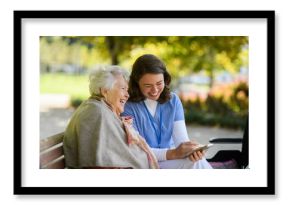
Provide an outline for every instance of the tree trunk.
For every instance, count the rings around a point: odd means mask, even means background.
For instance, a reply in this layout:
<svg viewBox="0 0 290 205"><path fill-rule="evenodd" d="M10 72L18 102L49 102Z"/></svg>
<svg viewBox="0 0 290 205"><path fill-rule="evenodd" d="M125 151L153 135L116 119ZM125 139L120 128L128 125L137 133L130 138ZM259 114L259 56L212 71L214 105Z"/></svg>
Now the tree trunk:
<svg viewBox="0 0 290 205"><path fill-rule="evenodd" d="M111 36L107 36L106 39L107 46L109 53L111 57L111 61L112 65L118 65L119 61L118 63L118 47L115 37Z"/></svg>
<svg viewBox="0 0 290 205"><path fill-rule="evenodd" d="M210 69L209 74L210 81L209 84L210 90L213 86L214 78L213 69Z"/></svg>

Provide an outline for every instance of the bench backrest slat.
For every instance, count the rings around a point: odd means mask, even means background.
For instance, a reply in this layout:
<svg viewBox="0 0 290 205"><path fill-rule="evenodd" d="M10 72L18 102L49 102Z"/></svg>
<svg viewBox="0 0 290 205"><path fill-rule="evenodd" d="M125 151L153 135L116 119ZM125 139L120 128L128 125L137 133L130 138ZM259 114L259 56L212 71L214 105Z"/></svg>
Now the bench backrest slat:
<svg viewBox="0 0 290 205"><path fill-rule="evenodd" d="M64 169L65 167L64 155L63 150L63 137L64 133L63 132L44 139L43 138L40 142L40 168L45 169Z"/></svg>
<svg viewBox="0 0 290 205"><path fill-rule="evenodd" d="M53 162L48 164L44 167L42 168L45 169L64 169L65 167L65 160L63 155L62 157Z"/></svg>
<svg viewBox="0 0 290 205"><path fill-rule="evenodd" d="M64 133L63 132L58 134L57 134L47 138L41 140L40 143L40 152L42 152L51 147L58 144L63 142L63 137Z"/></svg>
<svg viewBox="0 0 290 205"><path fill-rule="evenodd" d="M49 149L41 153L40 156L41 160L40 161L40 166L42 167L54 160L62 156L63 156L63 150L62 143L60 146L54 147L51 149Z"/></svg>

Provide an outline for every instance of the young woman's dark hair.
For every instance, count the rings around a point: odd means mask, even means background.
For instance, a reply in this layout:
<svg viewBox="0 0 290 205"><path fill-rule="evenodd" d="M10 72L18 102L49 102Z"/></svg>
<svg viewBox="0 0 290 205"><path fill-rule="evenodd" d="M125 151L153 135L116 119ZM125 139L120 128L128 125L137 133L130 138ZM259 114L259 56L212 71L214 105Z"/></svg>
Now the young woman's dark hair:
<svg viewBox="0 0 290 205"><path fill-rule="evenodd" d="M133 65L132 71L130 76L129 85L129 95L130 93L129 101L135 102L139 102L143 100L145 100L145 98L140 89L138 83L142 76L149 73L150 74L158 74L162 73L164 77L164 81L165 85L163 90L158 100L158 102L162 104L163 103L167 102L170 98L170 91L169 86L171 81L171 77L169 73L167 72L165 64L158 58L155 56L151 54L146 54L141 56L137 59Z"/></svg>

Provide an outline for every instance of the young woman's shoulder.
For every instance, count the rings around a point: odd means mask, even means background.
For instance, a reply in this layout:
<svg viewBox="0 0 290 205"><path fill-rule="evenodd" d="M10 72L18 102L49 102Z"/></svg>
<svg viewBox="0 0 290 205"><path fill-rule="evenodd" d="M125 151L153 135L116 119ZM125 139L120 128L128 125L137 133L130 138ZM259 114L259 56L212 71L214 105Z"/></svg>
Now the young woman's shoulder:
<svg viewBox="0 0 290 205"><path fill-rule="evenodd" d="M125 111L129 111L127 112L131 111L130 112L137 109L138 110L141 108L139 107L143 107L143 101L137 102L127 101L125 104Z"/></svg>
<svg viewBox="0 0 290 205"><path fill-rule="evenodd" d="M170 101L175 103L176 102L180 102L180 98L179 97L176 93L172 92L171 93L171 97Z"/></svg>

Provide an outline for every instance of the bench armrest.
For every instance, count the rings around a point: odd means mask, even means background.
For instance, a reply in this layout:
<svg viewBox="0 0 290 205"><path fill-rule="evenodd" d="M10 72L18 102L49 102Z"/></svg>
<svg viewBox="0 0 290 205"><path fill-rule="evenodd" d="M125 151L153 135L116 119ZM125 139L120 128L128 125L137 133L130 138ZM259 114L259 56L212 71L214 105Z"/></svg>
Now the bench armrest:
<svg viewBox="0 0 290 205"><path fill-rule="evenodd" d="M242 140L242 138L212 138L208 141L211 143L224 144L233 144L238 143L236 144L242 143L243 138Z"/></svg>

